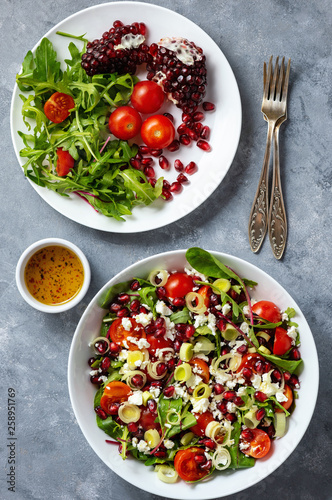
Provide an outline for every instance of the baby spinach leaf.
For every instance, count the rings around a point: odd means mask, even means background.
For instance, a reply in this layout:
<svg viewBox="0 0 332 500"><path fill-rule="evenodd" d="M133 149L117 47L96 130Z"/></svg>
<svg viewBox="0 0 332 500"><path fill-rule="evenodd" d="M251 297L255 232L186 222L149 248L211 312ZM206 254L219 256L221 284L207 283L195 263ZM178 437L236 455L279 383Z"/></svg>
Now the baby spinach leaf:
<svg viewBox="0 0 332 500"><path fill-rule="evenodd" d="M196 247L192 247L187 250L186 255L187 260L192 267L199 272L207 276L215 278L227 278L225 279L233 278L237 280L238 276L234 273L211 254L203 249Z"/></svg>
<svg viewBox="0 0 332 500"><path fill-rule="evenodd" d="M181 310L177 311L170 316L170 320L175 324L180 323L187 323L191 321L191 318L189 313L189 309L186 307L185 307Z"/></svg>
<svg viewBox="0 0 332 500"><path fill-rule="evenodd" d="M107 309L115 297L120 293L129 289L131 282L132 281L128 281L126 282L122 282L114 285L104 292L105 293L101 296L99 304L101 308Z"/></svg>
<svg viewBox="0 0 332 500"><path fill-rule="evenodd" d="M253 457L247 456L242 453L239 448L239 443L241 431L241 425L239 421L236 421L233 425L233 431L232 429L231 439L234 439L234 444L229 447L229 450L231 458L231 462L229 468L234 469L238 469L252 467L255 465L255 460Z"/></svg>

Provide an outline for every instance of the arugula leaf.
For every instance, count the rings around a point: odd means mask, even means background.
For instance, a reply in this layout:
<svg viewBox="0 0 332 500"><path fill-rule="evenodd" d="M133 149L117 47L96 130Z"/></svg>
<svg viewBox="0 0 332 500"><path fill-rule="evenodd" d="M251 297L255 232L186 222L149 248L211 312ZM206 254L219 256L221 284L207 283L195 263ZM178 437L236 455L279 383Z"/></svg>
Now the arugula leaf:
<svg viewBox="0 0 332 500"><path fill-rule="evenodd" d="M238 276L232 271L223 264L210 253L200 248L196 247L192 247L187 250L186 255L187 260L192 267L199 272L207 276L215 278L227 278L225 279L233 278L238 280Z"/></svg>
<svg viewBox="0 0 332 500"><path fill-rule="evenodd" d="M180 323L188 323L191 319L189 312L189 308L185 307L181 310L177 311L170 316L170 320L175 324Z"/></svg>
<svg viewBox="0 0 332 500"><path fill-rule="evenodd" d="M255 459L252 457L244 455L239 449L239 443L241 431L241 425L239 421L237 421L233 424L233 428L232 433L230 438L234 440L234 444L229 447L229 450L231 458L231 462L229 466L230 469L238 469L252 467L255 465Z"/></svg>
<svg viewBox="0 0 332 500"><path fill-rule="evenodd" d="M130 287L131 281L128 281L124 282L118 283L114 285L107 290L105 292L101 297L100 300L100 307L104 309L108 309L109 306L115 297L120 293L129 289Z"/></svg>
<svg viewBox="0 0 332 500"><path fill-rule="evenodd" d="M294 373L303 362L303 360L301 359L296 361L294 360L287 359L283 359L275 355L271 355L260 352L261 355L265 357L268 361L270 361L279 367L286 371L289 371L290 373Z"/></svg>

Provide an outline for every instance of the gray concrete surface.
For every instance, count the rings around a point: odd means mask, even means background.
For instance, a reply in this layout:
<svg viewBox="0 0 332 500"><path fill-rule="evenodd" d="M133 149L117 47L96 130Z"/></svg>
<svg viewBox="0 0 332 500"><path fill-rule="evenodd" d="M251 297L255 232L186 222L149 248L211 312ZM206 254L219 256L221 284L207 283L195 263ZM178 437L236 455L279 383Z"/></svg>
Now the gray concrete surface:
<svg viewBox="0 0 332 500"><path fill-rule="evenodd" d="M1 443L0 497L4 499L27 500L44 499L65 500L160 500L159 496L149 494L122 480L102 463L86 442L72 413L67 386L67 358L73 333L85 306L106 281L129 264L158 252L195 245L236 255L260 267L280 282L299 304L307 319L314 335L320 360L320 390L316 409L310 427L297 448L284 464L266 479L249 489L226 499L249 500L257 498L264 500L326 500L332 498L331 454L332 444L331 417L331 266L332 262L331 237L331 167L332 139L331 78L332 74L331 39L332 14L330 0L283 0L174 0L154 1L188 17L206 31L221 48L231 65L239 85L243 108L243 127L238 151L226 178L210 198L192 214L173 224L149 233L124 235L101 232L81 226L57 213L39 197L22 175L11 143L9 114L12 89L24 55L55 24L79 10L101 2L89 0L2 0L0 13L1 69L0 77L1 127L1 160L0 323L1 369L0 427ZM252 254L248 245L247 228L248 217L261 166L267 127L260 112L262 62L271 54L283 54L293 59L289 101L289 120L282 130L283 185L289 220L289 239L284 259L278 263L273 257L267 239L259 255ZM91 263L92 281L87 296L81 304L69 312L59 315L45 315L30 308L21 298L15 284L15 266L22 251L32 242L48 236L68 238L82 248ZM7 389L16 388L16 456L17 460L16 493L7 490Z"/></svg>

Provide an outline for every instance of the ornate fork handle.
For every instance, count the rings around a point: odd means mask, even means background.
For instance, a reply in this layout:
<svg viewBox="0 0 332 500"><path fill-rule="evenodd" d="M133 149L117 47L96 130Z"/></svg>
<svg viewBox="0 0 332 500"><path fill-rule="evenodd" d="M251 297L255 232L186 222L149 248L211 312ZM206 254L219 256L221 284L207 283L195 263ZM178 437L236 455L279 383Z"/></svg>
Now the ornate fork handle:
<svg viewBox="0 0 332 500"><path fill-rule="evenodd" d="M257 190L256 192L249 219L249 240L252 252L257 252L261 246L265 236L268 225L268 209L269 205L268 198L268 177L272 138L275 127L275 121L269 119L268 126L267 139L262 169Z"/></svg>
<svg viewBox="0 0 332 500"><path fill-rule="evenodd" d="M286 213L283 199L280 176L279 142L279 130L281 123L285 120L283 120L275 126L273 146L273 175L271 197L271 202L269 212L269 237L274 256L279 260L282 256L285 248L287 237L287 224Z"/></svg>

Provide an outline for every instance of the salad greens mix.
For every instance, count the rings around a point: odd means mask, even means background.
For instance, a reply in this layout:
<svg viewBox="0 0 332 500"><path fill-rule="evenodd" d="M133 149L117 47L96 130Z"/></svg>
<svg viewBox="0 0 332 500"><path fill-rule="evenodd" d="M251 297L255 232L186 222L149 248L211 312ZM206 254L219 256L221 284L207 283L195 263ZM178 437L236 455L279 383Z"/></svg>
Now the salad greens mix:
<svg viewBox="0 0 332 500"><path fill-rule="evenodd" d="M299 342L298 325L291 320L296 312L290 308L283 312L273 303L264 299L256 302L250 298L248 290L258 283L243 278L208 252L199 248L190 248L186 253L188 267L178 271L154 268L146 279L138 278L111 287L103 298L102 306L107 310L101 326L100 336L91 343L95 355L89 359L91 381L97 388L94 404L98 426L111 438L106 442L118 444L123 459L130 455L150 466L154 466L160 480L171 483L180 478L189 482L201 481L215 470L237 469L255 466L255 461L269 454L272 440L284 436L287 430L287 419L293 410L299 381L296 374L302 362L298 347Z"/></svg>
<svg viewBox="0 0 332 500"><path fill-rule="evenodd" d="M23 120L29 132L18 132L25 146L19 153L26 160L23 166L25 175L37 185L48 188L64 196L74 193L83 198L97 211L106 216L120 220L124 220L123 216L130 215L134 206L138 204L148 205L160 196L162 191L163 178L159 178L153 188L143 173L131 167L129 161L137 152L137 146L121 140L110 140L107 124L109 115L116 107L124 105L129 101L134 85L139 79L131 75L105 74L88 76L81 65L81 57L85 49L87 41L83 36L74 36L58 33L83 42L83 49L79 50L73 41L69 43L70 58L65 60L66 69L62 70L55 48L47 38L43 38L35 53L29 51L24 60L21 73L16 78L18 88L25 94L19 94L23 102L22 109ZM56 91L74 97L75 107L66 120L57 124L48 120L44 112L44 104ZM55 169L58 148L68 151L75 161L75 168L65 177L58 176Z"/></svg>

